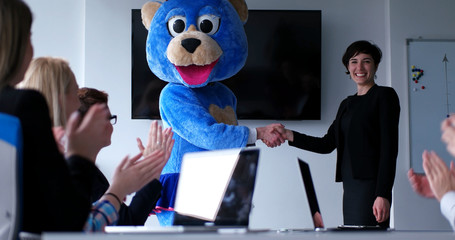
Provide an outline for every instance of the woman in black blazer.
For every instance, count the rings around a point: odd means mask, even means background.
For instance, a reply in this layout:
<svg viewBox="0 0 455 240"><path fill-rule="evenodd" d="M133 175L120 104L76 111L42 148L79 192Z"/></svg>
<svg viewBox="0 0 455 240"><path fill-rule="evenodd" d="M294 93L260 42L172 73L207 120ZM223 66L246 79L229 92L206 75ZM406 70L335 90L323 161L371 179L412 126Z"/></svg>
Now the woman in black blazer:
<svg viewBox="0 0 455 240"><path fill-rule="evenodd" d="M344 99L339 107L336 117L325 136L321 138L310 136L286 129L285 130L289 145L317 153L330 153L337 148L336 182L343 182L343 216L345 225L379 225L385 228L389 227L390 210L398 149L398 126L400 109L398 96L392 88L375 85L375 74L382 57L381 49L367 41L358 41L351 44L347 49L342 59L350 78L357 84L357 93Z"/></svg>

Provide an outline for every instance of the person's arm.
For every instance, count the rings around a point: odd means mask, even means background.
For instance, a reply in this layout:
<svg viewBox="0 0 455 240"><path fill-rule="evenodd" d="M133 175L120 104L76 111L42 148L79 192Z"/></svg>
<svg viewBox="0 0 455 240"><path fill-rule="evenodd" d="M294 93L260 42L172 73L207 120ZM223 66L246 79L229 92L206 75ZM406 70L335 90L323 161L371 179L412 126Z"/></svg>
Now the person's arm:
<svg viewBox="0 0 455 240"><path fill-rule="evenodd" d="M376 198L373 205L373 213L376 218L376 221L380 223L386 221L390 216L390 202L392 189L395 177L396 167L396 160L398 152L398 136L399 132L398 128L400 109L399 100L395 91L390 88L386 88L381 92L382 96L379 100L379 111L380 151L376 190Z"/></svg>
<svg viewBox="0 0 455 240"><path fill-rule="evenodd" d="M87 221L84 227L84 232L100 232L104 231L105 227L111 225L115 225L118 218L118 214L116 209L111 202L107 200L102 200L104 201L99 201L95 203L87 219Z"/></svg>
<svg viewBox="0 0 455 240"><path fill-rule="evenodd" d="M449 222L453 230L455 231L455 191L450 191L445 194L442 196L440 204L441 212L444 216Z"/></svg>
<svg viewBox="0 0 455 240"><path fill-rule="evenodd" d="M119 212L119 219L116 225L132 225L136 226L140 225L144 225L148 217L151 212L155 207L156 203L160 196L162 187L159 180L155 179L140 190L136 193L131 202L129 206L123 204Z"/></svg>
<svg viewBox="0 0 455 240"><path fill-rule="evenodd" d="M159 179L162 169L169 158L174 144L172 128L168 128L164 130L159 126L157 121L153 121L150 126L147 143L145 147L144 147L140 138L137 138L137 145L141 153L145 156L151 155L156 150L161 149L164 153L161 158L157 160L162 162L159 167L154 169L155 175L151 177L155 178L135 194L129 206L123 204L120 209L118 225L143 225L151 212L155 207L157 201L161 194L162 186L158 179Z"/></svg>
<svg viewBox="0 0 455 240"><path fill-rule="evenodd" d="M376 192L376 196L382 197L390 200L396 172L396 164L398 152L398 145L400 106L398 97L395 91L391 88L384 88L381 94L379 101L379 122L380 126L378 126L380 138L379 141L379 154L380 152L378 167Z"/></svg>
<svg viewBox="0 0 455 240"><path fill-rule="evenodd" d="M289 145L292 146L309 151L318 153L323 154L331 153L337 146L337 127L339 124L339 120L343 112L346 107L346 99L341 102L337 111L336 117L330 126L326 134L322 137L315 137L287 129L285 134Z"/></svg>
<svg viewBox="0 0 455 240"><path fill-rule="evenodd" d="M305 150L318 153L324 154L331 153L336 147L336 137L334 128L335 120L330 127L327 133L322 137L317 137L311 136L301 133L294 131L286 129L287 133L285 134L288 136L292 136L293 139L288 141L289 145ZM287 132L292 131L292 133Z"/></svg>
<svg viewBox="0 0 455 240"><path fill-rule="evenodd" d="M424 151L422 155L423 161L423 167L427 177L429 183L434 195L438 201L440 201L441 212L447 219L450 223L453 229L455 230L455 177L449 169L441 158L434 152ZM453 166L453 163L450 164Z"/></svg>

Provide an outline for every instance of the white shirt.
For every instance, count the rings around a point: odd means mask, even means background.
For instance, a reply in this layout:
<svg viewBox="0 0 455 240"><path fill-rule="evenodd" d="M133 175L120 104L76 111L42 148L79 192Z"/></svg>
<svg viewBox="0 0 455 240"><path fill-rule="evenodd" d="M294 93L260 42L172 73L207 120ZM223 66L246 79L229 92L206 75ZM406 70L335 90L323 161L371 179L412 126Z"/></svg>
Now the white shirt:
<svg viewBox="0 0 455 240"><path fill-rule="evenodd" d="M256 128L249 128L249 136L247 144L252 144L256 142L257 138L257 132Z"/></svg>
<svg viewBox="0 0 455 240"><path fill-rule="evenodd" d="M444 195L441 200L440 203L441 212L450 223L453 230L455 231L455 191L450 191L445 194Z"/></svg>

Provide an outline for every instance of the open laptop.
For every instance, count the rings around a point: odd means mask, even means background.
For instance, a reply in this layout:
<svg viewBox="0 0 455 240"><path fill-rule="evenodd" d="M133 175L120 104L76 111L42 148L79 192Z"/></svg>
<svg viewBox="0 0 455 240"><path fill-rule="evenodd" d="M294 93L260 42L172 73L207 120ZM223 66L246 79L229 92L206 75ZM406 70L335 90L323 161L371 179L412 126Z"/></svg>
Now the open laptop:
<svg viewBox="0 0 455 240"><path fill-rule="evenodd" d="M311 215L312 220L313 218L314 228L317 231L345 231L368 230L377 230L379 231L388 229L383 228L378 225L377 226L361 225L340 225L335 228L324 228L323 225L322 214L320 210L312 178L309 166L306 162L298 158L298 163L301 175L302 180L304 184L307 198L310 209ZM318 211L320 218L319 220L315 215Z"/></svg>
<svg viewBox="0 0 455 240"><path fill-rule="evenodd" d="M172 227L152 227L142 226L138 227L124 226L109 226L104 230L109 233L145 233L149 232L160 233L195 232L208 232L241 233L249 231L248 227L259 157L259 148L240 148L234 149L197 152L185 154L182 160L182 164L176 196L175 205L175 215Z"/></svg>
<svg viewBox="0 0 455 240"><path fill-rule="evenodd" d="M194 169L194 166L190 166L182 164L182 169L177 190L175 209L176 213L174 219L173 226L183 226L185 231L223 231L223 229L235 229L239 231L247 231L248 229L250 212L252 207L252 201L255 184L259 155L259 148L243 148L238 149L203 152L187 155L185 164L190 164L195 165L197 160L205 157L209 157L222 154L229 157L234 153L236 160L231 173L224 187L224 190L218 199L211 200L212 204L218 201L217 209L212 219L208 219L179 211L181 204L191 205L188 202L191 196L182 194L181 188L186 186L184 181L190 182L191 176L187 176L183 171L187 169ZM196 196L193 189L189 189L195 201L201 201L200 196ZM207 191L215 191L216 189L202 189L207 197ZM206 166L204 171L215 170ZM215 163L217 159L208 159ZM226 169L231 168L228 166L222 166ZM205 181L210 181L210 179L205 179Z"/></svg>

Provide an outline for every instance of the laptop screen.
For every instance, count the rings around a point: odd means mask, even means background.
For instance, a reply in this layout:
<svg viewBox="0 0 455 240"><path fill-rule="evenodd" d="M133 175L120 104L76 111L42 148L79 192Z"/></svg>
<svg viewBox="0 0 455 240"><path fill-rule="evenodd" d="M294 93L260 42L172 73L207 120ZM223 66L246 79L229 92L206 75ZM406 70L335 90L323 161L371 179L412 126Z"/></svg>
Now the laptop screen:
<svg viewBox="0 0 455 240"><path fill-rule="evenodd" d="M228 226L248 226L249 222L249 217L252 205L252 201L255 184L258 163L259 155L259 149L255 148L243 148L238 155L238 159L231 176L229 180L216 216L215 221L207 221L197 217L180 214L177 210L174 219L174 225L196 226L203 225ZM210 151L213 153L206 153L209 154L213 154L222 153L224 152ZM178 191L177 192L177 198L179 198ZM179 181L183 181L181 177Z"/></svg>
<svg viewBox="0 0 455 240"><path fill-rule="evenodd" d="M313 220L314 226L316 228L322 227L323 225L321 214L313 182L309 166L306 162L300 159L298 159L299 166L302 179L303 180L306 193L311 213L311 216ZM315 215L316 213L320 213L319 214L320 219L315 219Z"/></svg>

